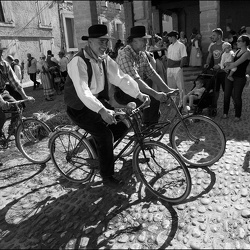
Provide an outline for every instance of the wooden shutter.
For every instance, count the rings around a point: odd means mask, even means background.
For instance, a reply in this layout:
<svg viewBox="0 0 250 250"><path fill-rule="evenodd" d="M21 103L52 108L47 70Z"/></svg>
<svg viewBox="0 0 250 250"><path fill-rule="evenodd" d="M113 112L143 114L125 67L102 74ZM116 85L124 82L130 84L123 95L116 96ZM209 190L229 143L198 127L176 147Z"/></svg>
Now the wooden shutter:
<svg viewBox="0 0 250 250"><path fill-rule="evenodd" d="M10 23L14 22L12 11L12 1L1 1L2 8L4 16L5 21L6 23Z"/></svg>
<svg viewBox="0 0 250 250"><path fill-rule="evenodd" d="M50 1L37 1L39 14L39 24L42 26L50 27L52 26L51 23L51 11L49 7L50 3Z"/></svg>

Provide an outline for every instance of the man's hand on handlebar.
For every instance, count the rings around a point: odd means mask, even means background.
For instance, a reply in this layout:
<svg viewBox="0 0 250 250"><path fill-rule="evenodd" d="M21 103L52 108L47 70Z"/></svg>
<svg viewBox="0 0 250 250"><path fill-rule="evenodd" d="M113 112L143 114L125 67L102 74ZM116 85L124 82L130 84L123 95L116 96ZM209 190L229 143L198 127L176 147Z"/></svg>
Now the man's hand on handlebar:
<svg viewBox="0 0 250 250"><path fill-rule="evenodd" d="M30 96L26 96L24 99L24 100L28 100L32 102L36 102L35 101L34 97Z"/></svg>
<svg viewBox="0 0 250 250"><path fill-rule="evenodd" d="M157 92L157 94L155 98L157 100L161 102L163 102L167 100L168 98L166 93L162 92Z"/></svg>
<svg viewBox="0 0 250 250"><path fill-rule="evenodd" d="M113 124L117 124L117 122L115 118L115 111L113 110L108 109L104 108L102 108L99 112L99 113L104 121L109 125Z"/></svg>
<svg viewBox="0 0 250 250"><path fill-rule="evenodd" d="M9 108L9 102L2 100L4 101L0 101L0 109L1 107L4 111L5 110Z"/></svg>
<svg viewBox="0 0 250 250"><path fill-rule="evenodd" d="M151 102L149 95L141 93L140 93L137 98L142 102L143 102L143 103L145 107L150 106L150 102Z"/></svg>
<svg viewBox="0 0 250 250"><path fill-rule="evenodd" d="M165 94L167 94L167 97L174 96L178 96L179 94L179 89L173 89L169 92Z"/></svg>

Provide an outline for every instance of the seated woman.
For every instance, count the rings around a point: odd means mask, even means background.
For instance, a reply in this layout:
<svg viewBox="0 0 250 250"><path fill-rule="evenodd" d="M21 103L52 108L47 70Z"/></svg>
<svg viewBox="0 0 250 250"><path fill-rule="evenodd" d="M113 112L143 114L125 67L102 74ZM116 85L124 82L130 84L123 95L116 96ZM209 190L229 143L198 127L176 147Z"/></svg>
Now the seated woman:
<svg viewBox="0 0 250 250"><path fill-rule="evenodd" d="M189 110L193 108L194 99L195 100L196 100L200 99L205 90L204 83L203 79L198 77L198 78L195 83L195 88L188 93L189 94L184 95L183 100L183 111L184 113L188 113ZM189 103L189 105L186 104Z"/></svg>

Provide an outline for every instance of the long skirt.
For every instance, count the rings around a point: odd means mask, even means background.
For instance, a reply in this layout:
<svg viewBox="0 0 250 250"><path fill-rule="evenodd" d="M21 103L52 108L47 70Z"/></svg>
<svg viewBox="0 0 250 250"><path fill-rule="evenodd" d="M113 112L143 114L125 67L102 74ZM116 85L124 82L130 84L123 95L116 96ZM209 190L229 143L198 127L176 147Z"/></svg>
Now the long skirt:
<svg viewBox="0 0 250 250"><path fill-rule="evenodd" d="M47 73L41 73L41 81L43 86L43 90L45 98L48 98L55 93L51 79L49 75L49 73L45 72Z"/></svg>
<svg viewBox="0 0 250 250"><path fill-rule="evenodd" d="M199 57L197 57L197 50L194 45L193 47L192 45L191 54L190 52L190 57L189 66L197 67L202 65L202 57L201 52Z"/></svg>

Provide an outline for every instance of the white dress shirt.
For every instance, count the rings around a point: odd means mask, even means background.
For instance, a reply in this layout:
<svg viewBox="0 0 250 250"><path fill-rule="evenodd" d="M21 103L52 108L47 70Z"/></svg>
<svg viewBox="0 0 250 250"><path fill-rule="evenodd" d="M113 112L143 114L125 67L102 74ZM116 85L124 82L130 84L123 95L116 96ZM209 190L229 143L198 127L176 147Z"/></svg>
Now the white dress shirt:
<svg viewBox="0 0 250 250"><path fill-rule="evenodd" d="M170 44L168 48L167 54L167 58L168 58L175 61L180 61L182 58L187 56L186 48L184 44L177 40L174 44ZM172 76L173 74L177 74L181 69L180 67L177 67L173 68L167 68L167 76Z"/></svg>
<svg viewBox="0 0 250 250"><path fill-rule="evenodd" d="M89 59L91 64L93 73L90 88L88 85L88 79L87 66L85 62L81 57L77 56L72 59L67 65L68 73L73 82L76 91L78 96L83 103L87 107L93 111L98 113L100 109L104 107L102 103L97 99L98 94L104 89L104 84L105 82L103 68L102 64L97 62L96 60L92 58L84 51L85 57ZM107 55L105 55L104 59L107 71L107 76L110 90L110 84L120 87L124 92L130 95L136 99L140 92L137 82L127 74L124 74L119 68L116 62Z"/></svg>

